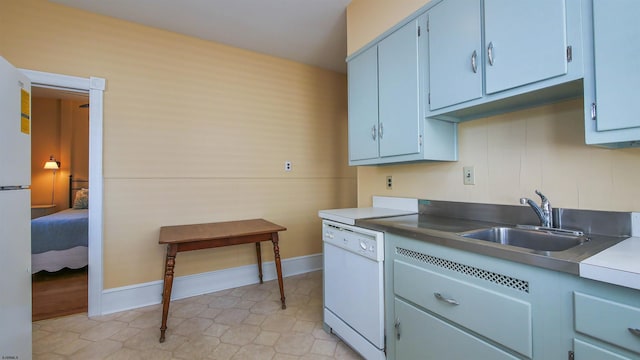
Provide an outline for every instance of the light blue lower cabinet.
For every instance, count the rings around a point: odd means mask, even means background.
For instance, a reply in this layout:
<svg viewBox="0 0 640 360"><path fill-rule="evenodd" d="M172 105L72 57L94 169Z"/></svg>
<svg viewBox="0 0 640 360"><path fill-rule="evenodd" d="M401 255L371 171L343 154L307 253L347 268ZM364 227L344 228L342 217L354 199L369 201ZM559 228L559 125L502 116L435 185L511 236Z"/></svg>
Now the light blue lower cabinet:
<svg viewBox="0 0 640 360"><path fill-rule="evenodd" d="M572 349L573 333L573 298L572 285L579 281L579 277L451 248L419 240L385 233L385 287L387 350L387 360L440 359L518 359L565 360ZM398 340L397 329L401 333Z"/></svg>
<svg viewBox="0 0 640 360"><path fill-rule="evenodd" d="M478 338L400 299L396 299L394 305L397 323L395 323L396 359L433 359L464 360L471 359L512 360L517 358Z"/></svg>
<svg viewBox="0 0 640 360"><path fill-rule="evenodd" d="M387 360L476 359L593 360L625 359L640 360L640 291L587 279L571 274L478 254L390 233L385 233L385 288L387 351Z"/></svg>
<svg viewBox="0 0 640 360"><path fill-rule="evenodd" d="M473 254L391 234L385 234L385 286L387 290L385 301L394 307L387 306L387 360L430 359L532 359L534 332L530 288L527 273L524 277L508 275L513 269L496 268L487 263L491 258ZM557 312L552 310L551 315L555 316Z"/></svg>
<svg viewBox="0 0 640 360"><path fill-rule="evenodd" d="M574 307L575 331L580 338L574 341L575 360L590 359L640 359L640 294L636 291L611 285L605 286L584 280L585 283L599 286L588 286L574 293Z"/></svg>
<svg viewBox="0 0 640 360"><path fill-rule="evenodd" d="M581 340L575 339L574 342L574 359L579 360L631 360L631 358L625 357L597 346Z"/></svg>
<svg viewBox="0 0 640 360"><path fill-rule="evenodd" d="M532 336L531 305L527 302L468 282L398 260L394 260L394 291L396 295L408 300L420 307L457 325L511 350L521 354L528 358L532 358Z"/></svg>

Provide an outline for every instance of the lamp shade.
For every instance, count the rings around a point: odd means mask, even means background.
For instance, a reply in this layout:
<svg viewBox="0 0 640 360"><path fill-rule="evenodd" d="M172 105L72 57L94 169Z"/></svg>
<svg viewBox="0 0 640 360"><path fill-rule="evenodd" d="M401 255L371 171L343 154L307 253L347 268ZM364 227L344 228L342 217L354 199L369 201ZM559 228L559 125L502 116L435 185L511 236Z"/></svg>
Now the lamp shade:
<svg viewBox="0 0 640 360"><path fill-rule="evenodd" d="M44 169L54 170L58 170L60 167L60 163L56 161L54 157L52 156L51 155L49 160L45 162L44 167Z"/></svg>

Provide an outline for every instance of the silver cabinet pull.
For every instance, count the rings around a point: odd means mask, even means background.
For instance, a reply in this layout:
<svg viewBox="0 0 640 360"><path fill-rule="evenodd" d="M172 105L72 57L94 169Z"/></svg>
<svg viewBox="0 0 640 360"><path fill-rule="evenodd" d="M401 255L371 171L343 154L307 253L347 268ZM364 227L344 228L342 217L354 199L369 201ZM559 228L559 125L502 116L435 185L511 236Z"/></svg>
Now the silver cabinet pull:
<svg viewBox="0 0 640 360"><path fill-rule="evenodd" d="M399 318L396 318L394 326L396 330L396 334L397 340L400 340L401 335L400 326L400 322Z"/></svg>
<svg viewBox="0 0 640 360"><path fill-rule="evenodd" d="M591 116L592 120L596 120L597 114L597 109L596 104L595 102L591 104Z"/></svg>
<svg viewBox="0 0 640 360"><path fill-rule="evenodd" d="M383 123L381 123L379 124L379 128L378 135L380 140L384 139L383 138Z"/></svg>
<svg viewBox="0 0 640 360"><path fill-rule="evenodd" d="M377 131L376 130L376 126L374 126L376 125L372 126L371 130L371 134L372 140L376 140Z"/></svg>
<svg viewBox="0 0 640 360"><path fill-rule="evenodd" d="M475 49L471 57L471 66L473 73L477 73L477 53Z"/></svg>
<svg viewBox="0 0 640 360"><path fill-rule="evenodd" d="M640 337L640 329L638 328L628 328L628 331L632 334L636 336Z"/></svg>
<svg viewBox="0 0 640 360"><path fill-rule="evenodd" d="M489 65L493 66L494 62L493 53L493 45L491 41L488 46L487 51Z"/></svg>
<svg viewBox="0 0 640 360"><path fill-rule="evenodd" d="M442 294L435 292L437 293L434 293L435 298L439 300L447 303L451 305L459 305L459 304L455 299L449 298L445 298Z"/></svg>

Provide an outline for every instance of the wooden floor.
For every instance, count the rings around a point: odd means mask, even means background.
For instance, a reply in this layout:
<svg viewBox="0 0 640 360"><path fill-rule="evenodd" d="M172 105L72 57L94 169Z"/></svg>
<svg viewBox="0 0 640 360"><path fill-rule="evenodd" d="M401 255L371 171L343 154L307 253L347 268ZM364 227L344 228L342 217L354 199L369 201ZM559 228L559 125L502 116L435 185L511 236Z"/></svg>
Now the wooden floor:
<svg viewBox="0 0 640 360"><path fill-rule="evenodd" d="M88 296L88 278L87 267L76 270L65 269L54 273L49 273L45 271L32 275L32 321L47 319L62 316L78 313L87 312Z"/></svg>

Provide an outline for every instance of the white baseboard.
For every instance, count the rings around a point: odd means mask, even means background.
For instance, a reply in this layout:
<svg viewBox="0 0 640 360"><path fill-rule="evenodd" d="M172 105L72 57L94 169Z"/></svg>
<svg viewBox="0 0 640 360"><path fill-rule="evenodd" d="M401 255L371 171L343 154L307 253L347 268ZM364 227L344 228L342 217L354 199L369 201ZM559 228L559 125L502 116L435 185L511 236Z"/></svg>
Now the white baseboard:
<svg viewBox="0 0 640 360"><path fill-rule="evenodd" d="M178 277L174 279L171 299L180 299L247 285L259 283L256 264L249 265L203 273ZM102 295L102 308L99 314L104 315L113 313L161 303L163 286L163 280L103 290ZM300 257L283 259L282 264L283 277L292 276L322 269L323 260L322 253ZM263 280L267 281L277 279L275 262L263 262Z"/></svg>

